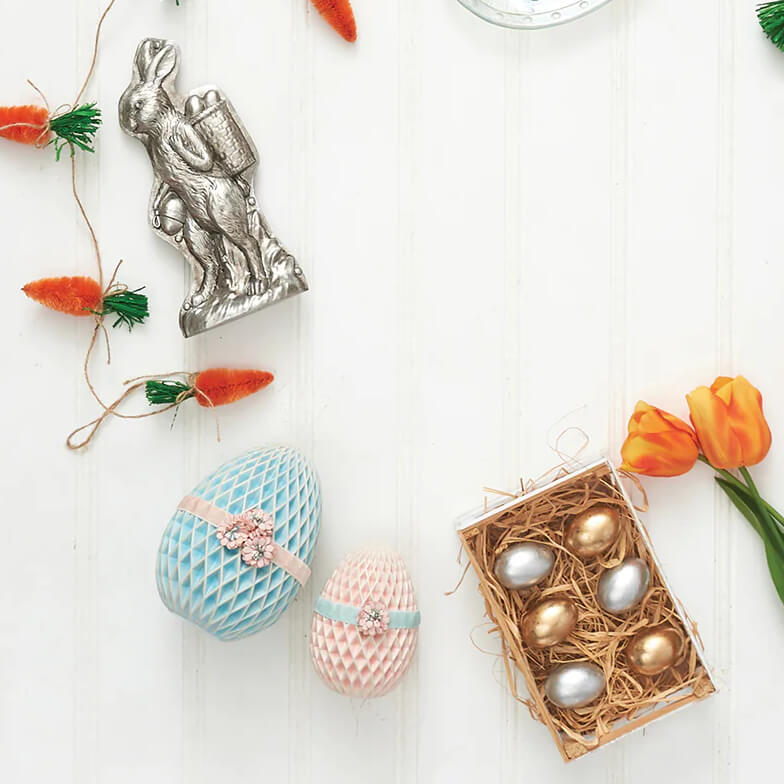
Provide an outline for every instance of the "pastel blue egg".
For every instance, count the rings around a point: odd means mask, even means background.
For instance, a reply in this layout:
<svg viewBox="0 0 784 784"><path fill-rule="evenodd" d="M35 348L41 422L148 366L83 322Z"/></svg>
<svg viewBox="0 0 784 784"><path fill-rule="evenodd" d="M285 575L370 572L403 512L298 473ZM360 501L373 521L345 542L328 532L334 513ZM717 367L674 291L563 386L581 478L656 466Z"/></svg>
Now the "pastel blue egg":
<svg viewBox="0 0 784 784"><path fill-rule="evenodd" d="M176 510L162 537L157 560L157 581L159 594L167 608L222 640L242 639L273 625L288 607L301 586L294 578L274 563L262 568L245 565L238 550L229 550L219 543L214 526L189 512ZM293 448L269 447L250 451L226 463L207 476L190 494L209 502L233 515L258 506L273 516L276 542L310 566L319 533L321 512L321 495L318 479L309 461Z"/></svg>

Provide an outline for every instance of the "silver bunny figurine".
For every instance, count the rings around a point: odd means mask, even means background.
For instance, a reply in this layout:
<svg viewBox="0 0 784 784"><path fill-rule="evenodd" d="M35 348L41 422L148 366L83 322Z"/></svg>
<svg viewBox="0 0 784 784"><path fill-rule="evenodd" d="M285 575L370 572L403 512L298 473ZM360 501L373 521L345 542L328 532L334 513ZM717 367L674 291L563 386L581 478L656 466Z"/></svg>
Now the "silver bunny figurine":
<svg viewBox="0 0 784 784"><path fill-rule="evenodd" d="M156 177L149 207L150 222L156 232L181 250L191 263L194 275L193 288L180 309L180 326L186 338L308 289L302 270L272 234L257 208L252 181L257 164L256 148L229 101L214 87L198 88L185 97L176 93L174 84L179 63L179 50L173 42L148 38L137 47L132 80L119 102L119 119L122 129L145 144Z"/></svg>

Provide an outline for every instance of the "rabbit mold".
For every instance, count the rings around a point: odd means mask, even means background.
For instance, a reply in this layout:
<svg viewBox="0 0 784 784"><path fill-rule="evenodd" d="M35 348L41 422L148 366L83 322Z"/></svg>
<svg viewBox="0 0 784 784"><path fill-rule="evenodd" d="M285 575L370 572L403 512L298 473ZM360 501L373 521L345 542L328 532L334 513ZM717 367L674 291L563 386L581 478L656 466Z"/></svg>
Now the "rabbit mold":
<svg viewBox="0 0 784 784"><path fill-rule="evenodd" d="M299 265L271 232L258 208L252 181L258 161L255 146L228 99L215 87L199 87L183 97L174 88L180 57L175 43L148 37L137 48L133 66L133 79L119 101L119 120L121 129L144 144L152 165L155 180L149 207L149 218L155 232L181 250L193 268L193 286L180 311L180 325L186 338L307 290L307 284Z"/></svg>

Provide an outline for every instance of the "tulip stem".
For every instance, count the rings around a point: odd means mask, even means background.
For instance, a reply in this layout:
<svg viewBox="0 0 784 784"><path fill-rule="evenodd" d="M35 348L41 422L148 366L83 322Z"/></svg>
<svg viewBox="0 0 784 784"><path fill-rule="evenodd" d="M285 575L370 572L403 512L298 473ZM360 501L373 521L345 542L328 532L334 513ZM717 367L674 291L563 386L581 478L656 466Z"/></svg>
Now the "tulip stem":
<svg viewBox="0 0 784 784"><path fill-rule="evenodd" d="M754 527L767 543L768 536L773 540L769 544L775 551L777 555L784 563L784 516L762 498L759 493L747 468L743 467L739 469L746 482L740 480L728 470L714 467L704 455L700 454L698 459L707 465L721 477L723 481L739 492L755 506L755 518L761 528Z"/></svg>
<svg viewBox="0 0 784 784"><path fill-rule="evenodd" d="M770 539L770 543L779 559L784 560L784 546L781 533L771 516L767 505L760 495L748 469L744 466L740 466L739 471L746 483L749 493L757 509L758 515L758 520Z"/></svg>
<svg viewBox="0 0 784 784"><path fill-rule="evenodd" d="M747 493L749 492L749 487L727 470L717 468L711 464L705 456L701 454L697 458L718 474L731 485ZM764 505L768 513L774 520L777 527L784 536L784 515L763 499L760 499Z"/></svg>

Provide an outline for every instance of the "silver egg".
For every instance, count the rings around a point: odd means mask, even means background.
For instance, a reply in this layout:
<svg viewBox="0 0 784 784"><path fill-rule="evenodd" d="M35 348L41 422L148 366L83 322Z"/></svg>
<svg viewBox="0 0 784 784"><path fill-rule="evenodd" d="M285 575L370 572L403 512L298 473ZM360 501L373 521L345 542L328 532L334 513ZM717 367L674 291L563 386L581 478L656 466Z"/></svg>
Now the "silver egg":
<svg viewBox="0 0 784 784"><path fill-rule="evenodd" d="M552 550L543 544L531 542L522 542L508 547L497 557L494 569L495 576L504 587L513 590L520 590L534 586L548 575L552 569L555 562L555 556Z"/></svg>
<svg viewBox="0 0 784 784"><path fill-rule="evenodd" d="M561 708L578 708L589 704L596 700L604 691L606 687L606 681L603 671L596 665L585 662L574 662L560 665L548 676L544 687L546 696L552 703Z"/></svg>
<svg viewBox="0 0 784 784"><path fill-rule="evenodd" d="M184 204L174 192L170 191L161 204L159 210L160 229L170 236L177 235L183 228L187 214L186 208Z"/></svg>
<svg viewBox="0 0 784 784"><path fill-rule="evenodd" d="M204 108L204 104L201 98L196 95L192 95L186 100L185 107L185 113L187 117L191 118L201 113Z"/></svg>
<svg viewBox="0 0 784 784"><path fill-rule="evenodd" d="M605 611L616 614L623 613L637 606L647 592L650 582L650 572L646 562L638 558L628 558L617 566L606 570L602 575L598 584L597 598L600 605Z"/></svg>

